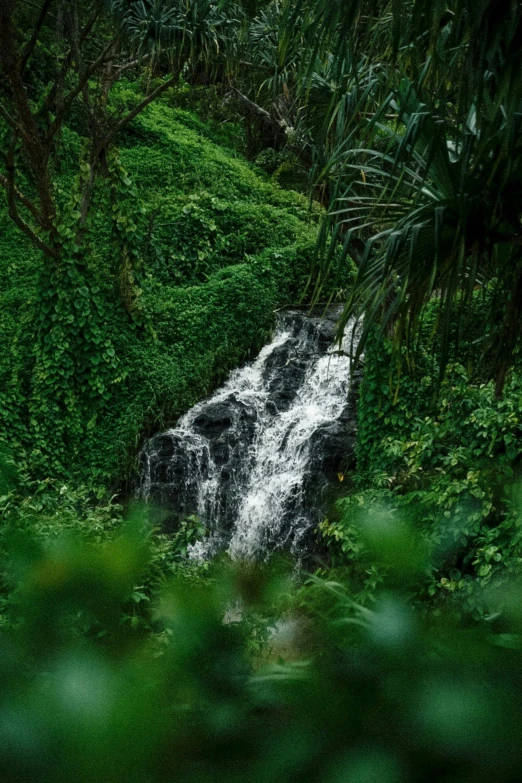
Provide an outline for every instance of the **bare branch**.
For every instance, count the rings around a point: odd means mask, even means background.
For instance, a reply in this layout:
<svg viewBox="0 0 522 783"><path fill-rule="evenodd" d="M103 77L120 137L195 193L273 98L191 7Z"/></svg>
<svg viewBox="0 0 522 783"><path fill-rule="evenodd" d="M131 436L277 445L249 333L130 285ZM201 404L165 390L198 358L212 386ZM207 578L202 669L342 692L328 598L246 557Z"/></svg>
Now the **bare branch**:
<svg viewBox="0 0 522 783"><path fill-rule="evenodd" d="M103 10L103 3L98 2L91 15L87 21L83 29L80 34L79 41L83 42L91 32Z"/></svg>
<svg viewBox="0 0 522 783"><path fill-rule="evenodd" d="M56 258L58 257L58 252L46 244L21 216L18 211L16 204L17 194L14 178L14 156L16 141L16 135L12 140L8 154L4 155L7 174L7 177L1 177L2 185L5 182L9 215L15 224L33 243L37 247L47 255Z"/></svg>
<svg viewBox="0 0 522 783"><path fill-rule="evenodd" d="M93 116L90 96L89 79L85 78L87 71L80 43L80 36L78 12L77 3L73 0L69 0L69 18L68 16L70 30L69 35L74 68L77 72L79 81L83 84L82 93L84 104L88 110L91 117L91 124L93 121Z"/></svg>
<svg viewBox="0 0 522 783"><path fill-rule="evenodd" d="M138 58L130 60L117 67L113 67L112 61L107 62L108 67L102 81L101 91L99 97L100 105L106 106L110 90L115 81L120 78L121 74L133 67L140 64L145 60L149 59L149 55L145 55Z"/></svg>
<svg viewBox="0 0 522 783"><path fill-rule="evenodd" d="M15 200L10 195L8 190L8 207L9 215L15 224L33 243L37 247L45 254L54 258L58 258L59 256L58 252L46 244L23 219L19 214L16 208Z"/></svg>
<svg viewBox="0 0 522 783"><path fill-rule="evenodd" d="M45 230L52 231L55 212L52 190L48 170L49 150L47 145L43 142L41 133L31 108L22 77L19 60L15 46L16 36L12 18L12 10L4 2L0 6L0 64L11 89L13 98L13 103L17 113L17 121L8 123L15 129L13 144L20 135L30 161L41 206L42 219ZM10 154L14 166L14 148L12 143ZM2 112L2 116L9 121L10 114ZM15 205L15 197L13 192L12 201ZM16 211L16 205L12 208Z"/></svg>
<svg viewBox="0 0 522 783"><path fill-rule="evenodd" d="M23 128L19 125L17 123L14 118L10 115L2 104L0 104L0 115L11 128L18 134L23 136L24 134Z"/></svg>
<svg viewBox="0 0 522 783"><path fill-rule="evenodd" d="M114 79L119 77L122 73L137 65L139 65L150 58L150 55L146 54L138 58L134 59L123 64L115 69Z"/></svg>
<svg viewBox="0 0 522 783"><path fill-rule="evenodd" d="M31 2L31 0L19 0L20 4L26 5L38 11L40 10L40 8L35 2ZM52 14L48 14L55 22L57 18L57 17Z"/></svg>
<svg viewBox="0 0 522 783"><path fill-rule="evenodd" d="M51 139L59 130L62 124L67 111L74 100L83 90L89 79L93 74L105 61L107 56L117 41L117 37L111 40L104 48L97 59L91 65L85 69L83 76L79 80L76 86L71 90L67 94L64 98L62 104L58 110L55 119L50 128L47 135L47 139Z"/></svg>
<svg viewBox="0 0 522 783"><path fill-rule="evenodd" d="M72 49L70 48L63 62L60 72L53 85L45 101L41 111L42 114L49 112L55 103L57 94L63 90L67 72L71 66L72 58ZM103 3L99 3L94 10L80 34L80 43L82 43L91 31L103 10ZM55 131L50 136L54 136Z"/></svg>
<svg viewBox="0 0 522 783"><path fill-rule="evenodd" d="M250 113L260 117L269 125L284 133L293 130L289 124L283 120L280 120L272 115L265 109L254 102L238 90L236 88L232 88L233 93L240 99Z"/></svg>
<svg viewBox="0 0 522 783"><path fill-rule="evenodd" d="M40 12L34 28L33 33L25 48L21 58L20 69L20 73L23 74L27 65L27 63L32 53L37 42L40 31L49 10L52 0L45 0L40 10Z"/></svg>
<svg viewBox="0 0 522 783"><path fill-rule="evenodd" d="M15 196L26 208L40 225L42 224L41 215L35 204L22 193L14 184L10 185L9 179L0 173L0 184L4 187L6 191L11 187Z"/></svg>
<svg viewBox="0 0 522 783"><path fill-rule="evenodd" d="M83 189L81 204L80 209L79 229L77 237L77 243L81 245L82 234L86 224L91 202L94 189L95 179L95 154L93 153L88 177Z"/></svg>
<svg viewBox="0 0 522 783"><path fill-rule="evenodd" d="M171 86L177 82L178 76L173 76L161 84L150 94L143 100L130 112L119 121L113 128L108 136L107 141L112 140L117 133L130 122L161 94Z"/></svg>
<svg viewBox="0 0 522 783"><path fill-rule="evenodd" d="M251 100L237 89L233 87L233 92L241 101L250 112L263 118L268 124L274 125L279 125L279 121L272 117L269 112Z"/></svg>

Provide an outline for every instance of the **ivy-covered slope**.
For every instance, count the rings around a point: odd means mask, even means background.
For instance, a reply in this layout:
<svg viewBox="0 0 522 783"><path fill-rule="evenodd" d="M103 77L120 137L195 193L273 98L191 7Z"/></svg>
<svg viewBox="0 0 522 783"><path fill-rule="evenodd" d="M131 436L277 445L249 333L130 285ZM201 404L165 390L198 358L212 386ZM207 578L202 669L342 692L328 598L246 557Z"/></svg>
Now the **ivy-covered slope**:
<svg viewBox="0 0 522 783"><path fill-rule="evenodd" d="M119 161L124 172L117 204L112 202L102 186L96 196L96 218L89 232L87 263L91 281L89 309L84 303L82 288L67 297L67 309L60 307L60 292L53 291L51 312L45 315L53 323L73 318L76 307L92 337L108 347L89 369L89 380L100 378L100 394L78 400L73 385L69 396L60 392L68 407L66 419L58 406L38 396L42 381L64 386L68 382L52 375L62 371L57 360L38 366L35 351L41 314L43 259L10 222L4 202L0 204L0 435L20 463L41 475L74 475L77 479L106 484L130 473L141 436L169 424L268 337L275 307L296 300L305 286L315 239L314 220L303 197L273 185L235 153L213 142L210 131L197 118L172 106L168 96L139 115L120 140ZM83 142L80 122L68 128L62 141L62 180L65 194ZM121 238L133 263L132 273L140 288L138 320L131 318L122 283ZM109 209L117 210L120 236L115 238L107 218ZM118 93L120 103L136 98L133 84Z"/></svg>

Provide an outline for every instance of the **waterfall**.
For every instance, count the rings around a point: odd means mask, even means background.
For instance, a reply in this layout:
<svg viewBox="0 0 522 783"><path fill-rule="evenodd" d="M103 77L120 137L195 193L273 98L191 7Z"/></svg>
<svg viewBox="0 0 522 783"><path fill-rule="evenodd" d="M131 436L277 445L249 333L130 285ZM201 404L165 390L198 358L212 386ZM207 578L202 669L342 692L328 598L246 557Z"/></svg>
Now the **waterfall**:
<svg viewBox="0 0 522 783"><path fill-rule="evenodd" d="M189 514L196 513L208 531L207 540L193 549L193 556L200 557L225 547L233 558L246 559L263 556L274 549L284 549L299 554L307 547L314 528L324 512L321 505L325 487L342 477L341 470L353 455L355 436L354 394L350 394L350 350L353 326L347 328L342 345L333 345L337 312L323 318L306 317L293 311L281 316L272 342L263 348L256 360L233 372L227 381L212 397L197 404L180 419L174 428L151 439L143 449L140 495L169 510L171 524Z"/></svg>

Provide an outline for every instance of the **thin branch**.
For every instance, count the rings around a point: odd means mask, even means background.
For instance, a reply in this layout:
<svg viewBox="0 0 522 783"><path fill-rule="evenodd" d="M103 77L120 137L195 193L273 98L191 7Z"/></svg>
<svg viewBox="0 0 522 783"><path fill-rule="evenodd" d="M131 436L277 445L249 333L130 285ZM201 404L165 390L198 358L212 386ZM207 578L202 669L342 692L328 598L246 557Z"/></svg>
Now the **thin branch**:
<svg viewBox="0 0 522 783"><path fill-rule="evenodd" d="M47 135L47 139L51 139L59 130L62 124L67 111L74 100L83 90L87 82L94 72L104 63L105 59L113 46L117 40L115 36L104 48L97 59L87 68L75 87L66 94Z"/></svg>
<svg viewBox="0 0 522 783"><path fill-rule="evenodd" d="M55 212L52 194L52 189L47 168L49 157L49 151L47 145L43 144L40 130L33 114L19 67L19 62L15 46L16 36L12 18L8 10L3 3L0 7L0 62L5 76L12 91L13 103L16 108L18 120L15 124L15 131L9 155L11 163L14 167L14 145L18 136L22 137L25 149L30 160L41 206L42 219L45 230L52 231ZM15 201L14 191L11 195L13 205ZM3 116L9 118L6 111ZM16 205L12 208L16 211Z"/></svg>
<svg viewBox="0 0 522 783"><path fill-rule="evenodd" d="M26 208L40 225L42 224L41 216L35 204L22 193L14 184L10 185L9 179L0 173L0 184L4 187L6 191L11 187L15 196Z"/></svg>
<svg viewBox="0 0 522 783"><path fill-rule="evenodd" d="M72 49L70 48L63 62L60 73L54 82L52 88L46 98L41 110L42 114L48 113L55 103L58 92L63 90L65 77L71 65L72 59ZM80 43L82 43L93 28L103 9L103 4L99 3L88 20L80 35Z"/></svg>
<svg viewBox="0 0 522 783"><path fill-rule="evenodd" d="M33 243L37 247L47 255L56 258L58 257L58 252L46 244L20 215L16 205L17 191L15 187L14 176L14 155L16 143L16 136L14 136L10 146L8 154L4 156L7 174L7 178L1 177L5 180L9 215L13 221L18 227Z"/></svg>
<svg viewBox="0 0 522 783"><path fill-rule="evenodd" d="M19 0L20 3L28 6L35 9L35 10L40 11L40 7L35 3L30 0ZM54 14L49 14L50 18L52 18L54 22L58 19Z"/></svg>
<svg viewBox="0 0 522 783"><path fill-rule="evenodd" d="M22 128L8 112L2 104L0 104L0 115L11 128L18 134L23 136L24 134L23 128Z"/></svg>
<svg viewBox="0 0 522 783"><path fill-rule="evenodd" d="M285 120L281 120L273 116L265 109L254 102L238 90L236 88L232 88L233 93L240 99L250 113L260 117L268 124L275 128L280 132L285 133L294 131L293 129Z"/></svg>
<svg viewBox="0 0 522 783"><path fill-rule="evenodd" d="M242 93L235 88L232 88L233 91L249 111L265 120L268 124L272 125L281 126L280 121L275 118L265 109L255 103Z"/></svg>
<svg viewBox="0 0 522 783"><path fill-rule="evenodd" d="M103 3L98 3L90 16L87 20L83 29L80 34L80 43L83 43L87 37L98 20L100 15L103 10Z"/></svg>
<svg viewBox="0 0 522 783"><path fill-rule="evenodd" d="M69 0L70 8L69 24L70 28L70 38L71 50L73 57L73 63L77 72L79 81L83 83L82 93L84 104L90 115L91 124L94 123L94 119L93 114L90 96L89 79L85 78L87 71L84 60L79 38L80 34L79 27L78 10L76 2Z"/></svg>
<svg viewBox="0 0 522 783"><path fill-rule="evenodd" d="M8 207L9 215L15 224L33 243L37 247L46 255L57 259L59 256L58 252L46 244L20 216L16 208L16 203L8 191Z"/></svg>
<svg viewBox="0 0 522 783"><path fill-rule="evenodd" d="M150 55L146 54L139 58L135 59L123 64L115 69L114 76L110 79L118 78L122 73L135 66L141 64L144 60L150 59Z"/></svg>
<svg viewBox="0 0 522 783"><path fill-rule="evenodd" d="M105 107L107 103L110 90L115 81L120 77L122 73L139 64L149 58L149 54L144 56L127 62L118 67L112 67L112 62L110 61L107 63L109 67L106 69L106 73L102 81L101 92L99 98L99 105Z"/></svg>
<svg viewBox="0 0 522 783"><path fill-rule="evenodd" d="M161 84L150 94L143 100L130 112L115 125L109 134L107 141L112 140L117 133L130 122L161 94L171 86L177 82L178 78L177 76L172 76L171 78Z"/></svg>
<svg viewBox="0 0 522 783"><path fill-rule="evenodd" d="M86 224L91 202L94 189L95 179L95 154L93 153L88 177L83 190L80 211L79 228L77 238L77 243L81 245L81 237Z"/></svg>
<svg viewBox="0 0 522 783"><path fill-rule="evenodd" d="M52 0L45 0L40 10L40 12L31 37L26 46L22 55L20 66L20 73L23 74L27 65L27 63L32 53L37 42L40 31L49 10Z"/></svg>

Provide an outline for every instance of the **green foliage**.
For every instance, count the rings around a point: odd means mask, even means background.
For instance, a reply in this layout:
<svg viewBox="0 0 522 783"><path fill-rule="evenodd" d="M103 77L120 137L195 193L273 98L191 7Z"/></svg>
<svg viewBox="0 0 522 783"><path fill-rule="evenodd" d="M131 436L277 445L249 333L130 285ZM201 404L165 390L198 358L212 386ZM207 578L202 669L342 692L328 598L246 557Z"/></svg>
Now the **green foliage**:
<svg viewBox="0 0 522 783"><path fill-rule="evenodd" d="M418 595L443 601L445 596L458 590L469 597L469 608L480 613L482 609L474 603L477 585L486 585L519 573L522 562L522 521L519 514L517 484L520 474L522 432L520 414L522 390L519 373L513 373L500 400L496 397L492 382L471 382L468 374L460 364L451 364L438 393L437 359L427 321L424 341L417 352L415 364L408 371L406 364L395 361L392 344L373 340L365 355L365 370L358 407L357 466L356 491L339 502L337 510L321 527L335 550L341 549L342 555L336 562L353 562L358 570L361 584L369 576L364 572L366 551L357 526L357 515L376 504L381 505L391 514L407 517L416 528L422 531L432 553L432 569L418 585Z"/></svg>
<svg viewBox="0 0 522 783"><path fill-rule="evenodd" d="M245 142L244 119L239 113L231 110L228 102L224 100L222 86L218 83L200 84L183 82L173 88L169 95L169 104L183 120L186 125L202 134L215 143L243 155L246 153Z"/></svg>
<svg viewBox="0 0 522 783"><path fill-rule="evenodd" d="M159 207L150 228L153 259L151 273L164 283L203 282L217 268L227 266L247 255L256 255L271 247L282 247L295 241L303 231L303 224L299 218L288 213L282 221L281 209L270 205L258 205L243 201L226 202L204 191L198 193L167 200Z"/></svg>
<svg viewBox="0 0 522 783"><path fill-rule="evenodd" d="M251 3L245 14L236 4L213 2L117 2L102 4L116 17L116 34L141 60L107 64L107 80L87 79L47 155L56 220L43 232L39 211L19 206L54 253L45 262L0 209L0 643L0 759L5 780L17 783L212 781L339 781L519 780L522 769L518 684L520 678L522 529L519 484L522 388L518 371L512 373L499 400L479 360L485 340L501 335L500 389L517 348L520 248L519 53L520 8L504 5L488 30L493 4L485 1L477 14L466 0L429 8L422 2L367 3L312 0ZM141 438L170 424L269 338L275 308L315 298L349 298L356 272L346 253L358 252L359 269L350 308L367 310L365 372L360 394L356 484L321 525L334 567L295 587L283 565L278 570L190 560L188 551L205 533L197 517L184 518L172 536L146 526L144 509L125 510L107 488L132 478ZM27 73L27 93L41 129L53 121L53 90L72 90L108 32L97 30L84 64L62 59L66 37L91 9L82 3L62 3L63 42L47 19ZM177 86L138 116L92 158L92 127L104 135L139 104L166 68L182 74ZM0 122L6 173L16 164L17 183L32 199L35 185L26 154L8 142L9 115ZM310 171L315 195L332 206L315 254L320 210L274 183L303 182ZM265 112L239 93L188 85L211 79L230 80L267 108ZM237 155L250 146L271 181ZM23 7L15 17L22 40L33 22ZM386 306L379 340L371 329ZM383 339L398 314L393 340ZM240 104L248 105L244 121L235 115Z"/></svg>
<svg viewBox="0 0 522 783"><path fill-rule="evenodd" d="M110 0L106 3L115 20L121 25L123 34L133 42L140 55L150 55L157 64L167 64L178 72L184 71L196 76L199 70L217 71L226 64L225 55L233 55L237 32L242 16L240 6L229 2L225 4L214 0L158 0L145 2L120 0Z"/></svg>
<svg viewBox="0 0 522 783"><path fill-rule="evenodd" d="M446 610L426 619L403 598L421 560L412 568L403 552L416 552L416 541L398 525L371 527L366 540L378 567L387 569L386 590L379 590L371 609L358 605L340 582L314 578L293 597L287 597L285 616L266 633L266 642L257 647L265 604L287 590L279 575L264 568L223 568L207 583L171 578L150 594L144 584L145 569L151 570L150 535L137 519L116 530L111 540L100 545L63 535L43 542L24 532L11 538L7 551L7 572L12 591L10 621L1 628L2 685L0 700L0 752L4 779L12 783L114 782L129 779L141 782L267 781L379 781L391 783L432 779L515 781L522 767L518 685L521 663L520 589L516 583L485 597L497 620L465 628Z"/></svg>
<svg viewBox="0 0 522 783"><path fill-rule="evenodd" d="M522 11L519 2L456 0L435 3L425 0L276 0L252 5L238 33L237 53L228 74L252 147L260 163L274 174L285 160L308 178L309 191L329 210L321 237L316 297L320 297L336 246L357 257L358 275L347 297L346 319L355 314L363 323L361 350L371 328L379 324L383 338L396 326L396 344L408 347L425 306L437 297L441 309L435 325L443 341L438 363L442 375L448 362L448 333L453 319L461 317L475 287L495 289L496 297L483 338L483 367L501 391L508 372L516 361L521 330L522 274L521 238L522 194L520 45Z"/></svg>
<svg viewBox="0 0 522 783"><path fill-rule="evenodd" d="M316 234L305 199L267 182L232 153L208 140L204 127L185 112L170 108L171 98L152 106L127 129L121 152L108 155L106 176L98 182L93 198L93 218L86 223L80 247L76 231L80 196L91 169L86 162L75 181L72 166L82 147L76 132L66 129L63 170L58 181L63 262L46 268L6 219L1 248L2 304L0 320L1 339L7 348L0 359L2 439L15 449L18 464L28 463L36 474L70 476L102 482L128 476L142 435L169 424L268 337L275 307L298 300L305 287ZM114 90L115 105L136 103L140 89L131 83Z"/></svg>
<svg viewBox="0 0 522 783"><path fill-rule="evenodd" d="M499 393L516 358L520 333L521 260L520 237L522 157L520 143L521 82L514 76L520 66L519 35L522 28L521 5L486 0L478 5L465 0L441 3L401 1L380 2L301 0L287 4L287 46L291 46L296 35L305 36L315 30L315 42L304 57L309 83L321 85L326 117L325 131L334 136L321 176L330 184L330 209L322 243L341 242L346 251L358 247L358 275L347 303L345 319L355 314L364 320L360 351L371 329L378 325L383 337L396 326L396 343L408 346L424 308L436 297L441 308L436 327L443 342L438 364L442 375L448 362L449 329L453 319L461 317L475 287L494 287L503 306L487 315L484 370L496 379ZM324 62L329 62L335 86L327 103L329 82L323 77Z"/></svg>

